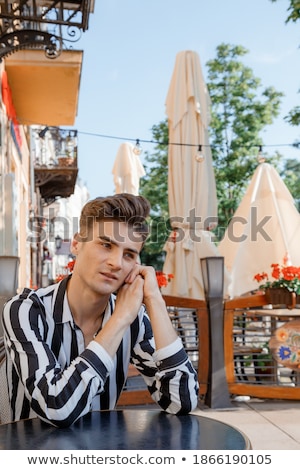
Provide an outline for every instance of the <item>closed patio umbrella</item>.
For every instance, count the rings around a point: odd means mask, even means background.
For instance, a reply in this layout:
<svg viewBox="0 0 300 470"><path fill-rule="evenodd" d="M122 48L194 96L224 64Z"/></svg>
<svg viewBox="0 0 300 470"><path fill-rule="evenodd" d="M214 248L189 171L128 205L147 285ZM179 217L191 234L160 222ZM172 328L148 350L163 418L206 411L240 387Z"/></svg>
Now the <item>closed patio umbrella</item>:
<svg viewBox="0 0 300 470"><path fill-rule="evenodd" d="M140 159L139 155L134 152L134 146L130 143L126 142L121 144L119 148L117 153L112 171L114 179L115 189L115 193L128 193L136 195L140 194L139 193L139 188L140 178L145 175L145 171Z"/></svg>
<svg viewBox="0 0 300 470"><path fill-rule="evenodd" d="M199 56L193 51L182 51L177 54L175 65L166 101L166 113L168 117L169 135L168 162L168 195L170 220L173 231L165 245L166 255L163 271L167 274L173 273L174 277L161 292L169 295L207 300L209 316L209 332L210 353L208 358L209 370L207 381L209 385L204 402L211 408L231 408L224 369L223 344L223 313L222 290L226 295L228 278L225 272L223 286L222 273L216 273L214 294L218 293L218 297L210 298L213 289L209 288L206 296L200 259L219 257L220 255L209 230L217 224L217 201L215 180L209 143L208 128L210 120L210 99L202 74ZM202 160L197 153L198 147L204 153ZM209 276L205 271L205 281Z"/></svg>
<svg viewBox="0 0 300 470"><path fill-rule="evenodd" d="M271 264L276 263L282 265L285 258L293 265L300 266L300 252L299 248L300 232L300 215L296 208L292 196L277 171L269 163L260 163L254 173L247 190L225 233L223 238L219 245L219 250L224 259L227 268L231 275L231 282L229 288L230 297L238 296L258 288L258 284L253 278L255 274L264 272L271 273Z"/></svg>
<svg viewBox="0 0 300 470"><path fill-rule="evenodd" d="M209 145L208 128L210 120L210 98L203 78L199 56L195 51L182 51L177 54L173 73L166 100L166 113L168 118L169 136L168 161L168 191L169 211L173 232L165 246L166 258L163 269L164 273L172 273L174 277L167 287L163 288L163 293L173 295L205 299L200 261L200 257L219 256L219 252L212 239L209 229L216 225L217 217L217 204L216 189L211 152ZM196 155L200 145L204 156L203 161Z"/></svg>

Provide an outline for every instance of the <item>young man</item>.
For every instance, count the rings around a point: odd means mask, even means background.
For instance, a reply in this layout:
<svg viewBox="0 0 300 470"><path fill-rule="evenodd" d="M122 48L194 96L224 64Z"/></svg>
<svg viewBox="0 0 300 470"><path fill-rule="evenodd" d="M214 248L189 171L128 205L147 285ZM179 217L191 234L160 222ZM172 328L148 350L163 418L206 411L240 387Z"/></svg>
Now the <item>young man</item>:
<svg viewBox="0 0 300 470"><path fill-rule="evenodd" d="M79 231L72 240L71 250L76 259L73 274L58 283L35 291L26 289L7 303L3 315L4 334L7 357L7 371L12 421L36 416L58 427L68 426L90 411L114 408L124 385L129 362L133 363L142 374L154 399L164 411L175 414L187 413L196 407L198 389L197 376L171 323L157 283L154 268L139 264L139 254L148 235L148 228L146 222L150 209L148 201L142 197L128 194L119 194L106 198L98 198L87 203L82 210Z"/></svg>

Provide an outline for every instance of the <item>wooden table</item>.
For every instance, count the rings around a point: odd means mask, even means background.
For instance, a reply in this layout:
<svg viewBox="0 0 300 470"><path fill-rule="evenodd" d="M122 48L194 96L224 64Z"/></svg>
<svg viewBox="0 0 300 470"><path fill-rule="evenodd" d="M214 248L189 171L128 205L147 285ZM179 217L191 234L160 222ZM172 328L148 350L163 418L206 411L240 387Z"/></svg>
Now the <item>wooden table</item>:
<svg viewBox="0 0 300 470"><path fill-rule="evenodd" d="M92 412L81 418L74 424L67 428L59 429L45 423L38 418L25 420L0 426L0 450L67 450L71 449L84 450L147 450L151 449L162 450L191 450L198 449L209 450L213 449L236 450L252 449L247 437L235 428L229 425L210 418L190 414L182 416L171 415L158 410L127 409L123 410Z"/></svg>

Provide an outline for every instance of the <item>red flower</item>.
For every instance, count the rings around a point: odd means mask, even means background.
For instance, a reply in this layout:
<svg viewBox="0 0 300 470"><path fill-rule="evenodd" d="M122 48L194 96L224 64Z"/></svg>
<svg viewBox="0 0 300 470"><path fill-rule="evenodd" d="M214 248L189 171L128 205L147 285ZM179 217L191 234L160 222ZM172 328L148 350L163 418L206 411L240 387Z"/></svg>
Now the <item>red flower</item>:
<svg viewBox="0 0 300 470"><path fill-rule="evenodd" d="M65 273L63 274L61 273L56 276L55 282L59 282L60 281L69 275L73 271L75 263L75 259L74 259L70 261L69 261L67 265L64 268Z"/></svg>
<svg viewBox="0 0 300 470"><path fill-rule="evenodd" d="M173 280L174 276L173 274L166 274L161 271L157 271L156 274L156 276L159 288L164 287L166 287L171 280L172 278Z"/></svg>
<svg viewBox="0 0 300 470"><path fill-rule="evenodd" d="M57 276L55 280L56 282L60 282L61 280L65 278L65 275L63 274L61 274Z"/></svg>
<svg viewBox="0 0 300 470"><path fill-rule="evenodd" d="M272 271L271 272L271 276L275 281L269 281L269 277L267 273L259 273L254 276L254 280L260 282L265 280L266 282L259 287L262 289L273 287L283 287L287 289L291 292L296 292L296 294L300 295L300 267L288 266L284 263L282 267L277 263L273 263L275 264L271 264ZM287 257L284 259L288 259Z"/></svg>
<svg viewBox="0 0 300 470"><path fill-rule="evenodd" d="M279 279L280 275L280 269L279 264L272 264L271 266L273 269L272 273L272 277L275 279Z"/></svg>
<svg viewBox="0 0 300 470"><path fill-rule="evenodd" d="M300 279L300 268L299 268L292 266L282 267L282 275L285 280L290 280L296 278Z"/></svg>
<svg viewBox="0 0 300 470"><path fill-rule="evenodd" d="M70 261L69 262L66 267L70 273L71 272L72 272L74 268L75 263L75 259L74 259Z"/></svg>
<svg viewBox="0 0 300 470"><path fill-rule="evenodd" d="M264 272L260 274L256 274L254 277L254 279L258 282L260 282L265 279L267 280L268 278L268 274Z"/></svg>

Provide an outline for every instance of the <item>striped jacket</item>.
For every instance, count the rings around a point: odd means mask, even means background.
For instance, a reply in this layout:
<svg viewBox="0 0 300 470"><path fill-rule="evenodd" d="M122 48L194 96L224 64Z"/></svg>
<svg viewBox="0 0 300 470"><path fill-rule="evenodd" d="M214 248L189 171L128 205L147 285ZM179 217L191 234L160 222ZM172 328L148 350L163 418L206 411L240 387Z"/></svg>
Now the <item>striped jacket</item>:
<svg viewBox="0 0 300 470"><path fill-rule="evenodd" d="M3 314L4 337L6 350L6 366L12 421L38 416L42 419L58 427L69 426L80 417L92 410L114 409L125 382L129 363L133 363L141 373L153 398L165 411L175 414L186 414L196 407L198 390L197 375L182 345L180 338L167 347L156 351L150 321L143 305L137 317L125 334L113 360L97 341L92 341L85 347L83 334L74 322L68 303L66 294L67 278L58 283L35 291L27 289L14 297L6 304ZM104 315L103 326L114 312L115 296L111 295L109 303Z"/></svg>

